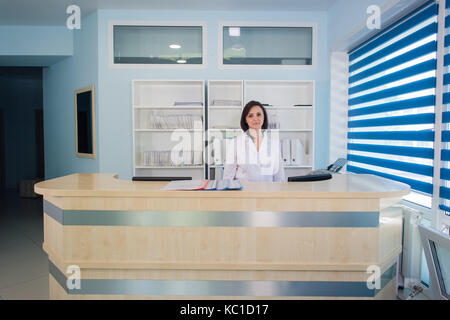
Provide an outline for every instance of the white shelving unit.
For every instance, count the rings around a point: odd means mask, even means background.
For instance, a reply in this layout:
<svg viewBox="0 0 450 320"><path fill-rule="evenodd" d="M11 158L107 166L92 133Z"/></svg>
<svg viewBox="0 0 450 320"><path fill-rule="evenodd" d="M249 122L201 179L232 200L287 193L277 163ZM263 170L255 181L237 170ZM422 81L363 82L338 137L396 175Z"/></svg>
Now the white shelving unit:
<svg viewBox="0 0 450 320"><path fill-rule="evenodd" d="M214 150L212 143L214 139L218 139L224 142L226 139L230 139L238 135L242 130L240 127L240 119L243 106L243 80L208 80L207 117L207 137L206 156L208 160L206 165L207 169L208 179L221 178L222 166L214 164L213 150ZM225 148L225 142L221 147L222 158L224 162ZM216 174L216 168L218 174Z"/></svg>
<svg viewBox="0 0 450 320"><path fill-rule="evenodd" d="M295 165L285 165L286 176L302 175L313 169L314 153L314 81L301 81L235 80L209 80L208 85L207 113L208 143L206 153L209 158L208 178L221 178L223 165L214 163L213 151L210 147L214 137L221 139L232 138L242 132L240 128L240 118L243 107L248 101L255 100L261 102L265 106L270 122L269 128L279 130L280 140L289 139L300 139L304 151L301 162ZM225 158L225 143L222 143L222 162ZM236 101L231 105L226 105L226 101ZM238 101L242 102L239 106L235 105Z"/></svg>
<svg viewBox="0 0 450 320"><path fill-rule="evenodd" d="M132 80L133 157L134 169L134 176L185 176L194 179L201 179L205 177L204 165L205 161L204 157L205 105L205 88L203 80Z"/></svg>

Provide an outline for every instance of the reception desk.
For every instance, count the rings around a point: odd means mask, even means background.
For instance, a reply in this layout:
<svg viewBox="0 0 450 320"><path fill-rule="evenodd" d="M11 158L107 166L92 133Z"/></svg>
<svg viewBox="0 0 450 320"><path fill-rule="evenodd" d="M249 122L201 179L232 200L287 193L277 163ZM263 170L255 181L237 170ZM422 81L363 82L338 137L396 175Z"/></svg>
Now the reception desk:
<svg viewBox="0 0 450 320"><path fill-rule="evenodd" d="M166 182L141 182L121 180L114 174L74 174L35 184L35 192L44 196L44 240L43 247L49 258L50 299L394 299L395 293L397 259L402 249L402 209L395 206L410 189L408 185L370 175L336 174L328 181L277 183L247 182L241 191L161 191Z"/></svg>

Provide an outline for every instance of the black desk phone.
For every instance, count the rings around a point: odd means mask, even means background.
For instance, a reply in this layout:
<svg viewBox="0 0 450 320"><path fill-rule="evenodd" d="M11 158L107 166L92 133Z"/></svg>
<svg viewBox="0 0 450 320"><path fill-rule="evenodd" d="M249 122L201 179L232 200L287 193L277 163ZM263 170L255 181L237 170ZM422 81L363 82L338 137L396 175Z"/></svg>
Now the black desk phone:
<svg viewBox="0 0 450 320"><path fill-rule="evenodd" d="M328 166L326 170L325 169L319 170L314 170L308 173L307 175L299 176L288 177L288 182L312 181L316 181L327 180L332 178L332 173L336 173L338 172L346 165L347 161L345 158L339 158L332 164Z"/></svg>
<svg viewBox="0 0 450 320"><path fill-rule="evenodd" d="M346 165L347 161L345 158L339 158L332 164L327 167L327 171L329 171L333 173L337 173L338 172Z"/></svg>

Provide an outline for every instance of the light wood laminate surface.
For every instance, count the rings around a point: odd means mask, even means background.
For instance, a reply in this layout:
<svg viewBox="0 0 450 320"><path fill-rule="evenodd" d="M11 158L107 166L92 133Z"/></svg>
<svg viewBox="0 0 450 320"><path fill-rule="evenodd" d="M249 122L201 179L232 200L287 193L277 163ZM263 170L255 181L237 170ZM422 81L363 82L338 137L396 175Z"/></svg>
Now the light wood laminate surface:
<svg viewBox="0 0 450 320"><path fill-rule="evenodd" d="M323 181L287 183L279 182L268 183L256 182L242 182L243 190L239 191L212 191L204 192L180 191L165 191L161 190L168 182L149 182L121 180L114 174L75 174L41 182L35 185L35 191L46 196L60 196L115 197L119 196L134 197L141 197L156 196L166 198L244 198L250 197L257 198L319 198L374 199L400 197L409 193L409 186L404 184L372 175L362 174L334 174L332 179Z"/></svg>
<svg viewBox="0 0 450 320"><path fill-rule="evenodd" d="M35 185L35 191L44 196L44 249L50 257L50 298L165 298L216 298L221 297L278 299L282 297L303 299L382 298L395 297L395 275L397 257L401 253L402 210L395 206L408 191L410 186L370 175L337 174L330 180L314 182L272 183L244 182L242 191L160 191L167 182L137 182L122 180L113 174L74 174L41 182ZM81 269L84 291L78 292L64 286L69 275L66 271L73 264ZM371 266L377 266L380 272L381 288L374 290L366 288L367 270ZM156 292L154 280L167 282ZM225 290L223 285L232 282L233 286ZM205 291L201 289L206 281L209 289ZM93 280L99 287L92 291Z"/></svg>

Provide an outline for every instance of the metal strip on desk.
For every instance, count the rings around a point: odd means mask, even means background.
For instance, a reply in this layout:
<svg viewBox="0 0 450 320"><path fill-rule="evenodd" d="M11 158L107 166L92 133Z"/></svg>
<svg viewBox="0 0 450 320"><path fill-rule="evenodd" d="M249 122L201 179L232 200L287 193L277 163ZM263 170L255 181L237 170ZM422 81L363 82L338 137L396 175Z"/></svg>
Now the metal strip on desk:
<svg viewBox="0 0 450 320"><path fill-rule="evenodd" d="M115 226L144 226L167 227L322 227L337 228L341 227L356 228L360 227L369 228L376 228L379 224L379 212L375 211L359 212L282 212L260 211L162 211L134 211L80 210L63 210L44 200L44 212L63 225Z"/></svg>
<svg viewBox="0 0 450 320"><path fill-rule="evenodd" d="M208 280L136 280L114 279L80 279L80 289L68 289L66 285L67 277L49 260L49 269L50 273L67 293L75 295L81 294L88 295L163 295L186 296L274 296L347 297L374 297L388 283L382 280L380 290L369 289L366 282L324 281L234 281ZM392 278L392 270L396 270L396 263L383 274L382 278Z"/></svg>

